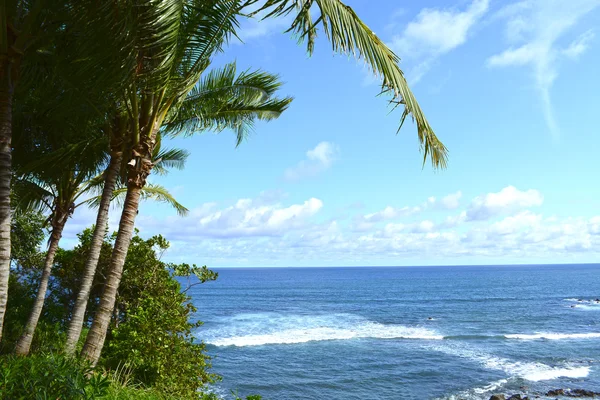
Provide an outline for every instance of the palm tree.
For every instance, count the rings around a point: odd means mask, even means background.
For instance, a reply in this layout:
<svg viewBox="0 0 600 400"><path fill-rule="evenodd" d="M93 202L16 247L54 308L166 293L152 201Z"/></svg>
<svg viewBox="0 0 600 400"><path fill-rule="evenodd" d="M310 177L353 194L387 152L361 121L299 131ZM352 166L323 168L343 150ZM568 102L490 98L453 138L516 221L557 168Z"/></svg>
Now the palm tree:
<svg viewBox="0 0 600 400"><path fill-rule="evenodd" d="M107 125L105 135L109 138L110 144L109 148L110 158L108 165L102 175L103 187L102 193L97 203L98 211L88 255L85 264L81 287L78 293L67 331L67 337L64 350L65 354L72 355L80 335L92 285L100 256L101 248L108 230L108 217L110 204L116 187L121 169L124 147L123 139L126 119L118 114Z"/></svg>
<svg viewBox="0 0 600 400"><path fill-rule="evenodd" d="M14 187L17 210L28 210L49 211L50 236L43 271L32 310L22 335L17 343L15 351L17 355L28 355L35 330L44 305L49 279L63 229L68 219L76 209L82 206L98 207L102 201L102 195L95 195L103 185L105 178L101 175L93 176L106 161L104 136L95 141L89 141L68 147L68 153L77 153L80 160L86 160L86 166L79 163L70 166L61 164L61 168L49 168L49 164L55 166L62 153L53 152L46 157L42 156L23 169L27 171L42 171L42 174L28 173L16 180ZM153 159L160 171L167 174L168 168L183 168L189 153L178 149L169 149L161 150L159 145ZM141 193L141 199L148 199L167 203L177 210L179 215L184 215L189 211L174 199L172 195L162 186L149 184ZM122 201L124 190L120 187L113 191L110 198ZM48 170L53 172L48 176ZM27 158L32 158L30 153Z"/></svg>
<svg viewBox="0 0 600 400"><path fill-rule="evenodd" d="M132 151L128 164L127 194L101 300L82 351L82 356L95 364L99 358L111 317L127 251L132 235L139 202L140 192L153 168L151 158L157 135L165 122L192 128L211 128L219 131L230 127L237 131L239 144L255 119L269 120L278 117L289 105L291 98L278 99L273 97L280 85L276 77L262 72L242 73L237 79L247 82L248 88L240 84L234 89L217 92L192 91L209 65L213 55L221 49L235 29L243 3L239 0L224 0L213 2L190 0L159 2L144 0L133 0L128 17L135 25L132 55L137 61L132 82L125 90L125 97L131 124ZM184 118L178 118L178 111L181 107L194 115L188 124ZM206 110L219 117L215 120L207 119L205 115ZM214 101L201 102L204 96L210 96Z"/></svg>
<svg viewBox="0 0 600 400"><path fill-rule="evenodd" d="M40 39L36 34L43 30L40 21L40 14L43 10L41 0L29 2L12 0L0 0L0 339L1 339L5 311L8 298L8 282L10 267L10 231L11 219L10 196L12 169L11 143L12 137L13 104L15 89L21 74L23 57L39 44L35 39Z"/></svg>
<svg viewBox="0 0 600 400"><path fill-rule="evenodd" d="M34 333L45 301L47 288L54 260L65 224L76 208L75 201L90 189L89 179L97 173L97 169L102 163L103 154L97 146L88 146L89 151L83 154L81 158L84 162L58 168L48 167L43 161L43 154L51 153L53 146L49 146L44 148L34 147L28 151L20 149L22 159L37 159L32 166L24 167L25 173L16 179L13 189L16 200L16 209L21 210L29 210L33 209L50 212L47 221L50 227L50 235L43 269L37 293L32 309L23 333L17 342L15 350L16 355L28 355ZM42 142L48 138L42 138Z"/></svg>
<svg viewBox="0 0 600 400"><path fill-rule="evenodd" d="M11 148L16 148L14 141L28 132L15 129L13 120L18 113L15 109L19 107L18 92L53 83L58 72L62 86L60 96L69 100L59 104L51 95L48 104L54 113L63 113L62 124L68 124L76 115L67 104L74 105L86 103L92 107L98 116L103 115L117 85L125 79L123 73L128 69L121 56L122 42L116 40L108 42L101 40L111 33L121 32L123 26L107 22L105 15L115 11L108 2L51 0L0 0L0 340L8 295L7 290L10 262L10 222L11 218L10 195L12 164ZM129 40L123 35L118 35L122 41Z"/></svg>
<svg viewBox="0 0 600 400"><path fill-rule="evenodd" d="M126 176L119 176L121 155L114 152L111 155L110 162L103 175L98 177L103 187L102 194L87 201L88 206L99 209L87 259L84 268L84 273L81 284L69 322L64 352L68 355L73 354L82 331L85 315L100 254L101 247L108 230L108 214L110 202L116 199L119 203L123 202L127 191ZM160 174L166 174L169 168L182 169L188 156L186 150L176 149L161 149L161 135L157 135L157 143L153 155L154 169ZM153 200L170 204L181 216L187 212L161 185L149 184L142 189L141 198Z"/></svg>

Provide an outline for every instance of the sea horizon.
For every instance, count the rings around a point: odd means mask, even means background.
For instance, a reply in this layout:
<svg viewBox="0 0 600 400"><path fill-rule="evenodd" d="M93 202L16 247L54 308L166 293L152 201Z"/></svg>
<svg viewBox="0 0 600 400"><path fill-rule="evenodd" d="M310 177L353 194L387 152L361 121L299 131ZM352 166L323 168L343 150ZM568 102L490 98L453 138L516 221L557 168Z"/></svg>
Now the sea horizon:
<svg viewBox="0 0 600 400"><path fill-rule="evenodd" d="M311 266L224 266L210 267L208 268L216 270L221 269L315 269L338 268L430 268L465 267L546 267L577 266L581 266L600 267L600 263L530 263L516 264L508 263L506 264L455 264L433 265L345 265L325 266L321 265Z"/></svg>

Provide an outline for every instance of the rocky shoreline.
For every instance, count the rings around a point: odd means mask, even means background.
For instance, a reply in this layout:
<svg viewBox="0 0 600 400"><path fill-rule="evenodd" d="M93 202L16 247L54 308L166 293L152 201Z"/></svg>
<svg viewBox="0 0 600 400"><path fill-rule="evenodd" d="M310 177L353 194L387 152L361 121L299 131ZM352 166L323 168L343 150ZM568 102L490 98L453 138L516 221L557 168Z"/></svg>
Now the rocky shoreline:
<svg viewBox="0 0 600 400"><path fill-rule="evenodd" d="M492 395L489 400L528 400L541 398L542 396L546 397L557 398L593 398L597 397L600 398L600 392L596 392L590 391L583 389L555 389L551 390L544 394L531 394L527 395L515 394L511 395L497 394Z"/></svg>

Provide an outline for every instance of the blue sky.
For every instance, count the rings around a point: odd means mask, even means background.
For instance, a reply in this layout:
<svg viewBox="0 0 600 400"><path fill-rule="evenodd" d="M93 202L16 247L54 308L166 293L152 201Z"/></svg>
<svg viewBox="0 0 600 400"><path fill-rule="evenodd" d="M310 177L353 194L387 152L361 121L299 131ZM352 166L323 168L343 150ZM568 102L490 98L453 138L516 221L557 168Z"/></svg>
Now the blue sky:
<svg viewBox="0 0 600 400"><path fill-rule="evenodd" d="M252 67L280 74L285 83L281 93L296 97L289 110L275 122L257 124L254 134L236 150L233 133L207 134L172 141L171 145L188 149L192 153L184 170L151 180L167 186L192 213L183 219L161 204L143 204L137 225L144 236L162 232L172 243L166 259L215 266L427 265L597 262L600 251L599 119L600 67L600 0L501 0L443 0L399 1L346 0L362 18L402 59L401 66L437 135L451 151L447 170L437 171L422 166L415 127L408 122L396 136L400 112L389 113L385 100L377 97L378 85L361 62L334 54L322 35L311 58L285 31L290 20L243 23L243 44L232 44L214 65L236 60L240 70ZM65 244L73 243L74 234L94 221L93 211L80 210L65 229ZM118 210L114 210L110 227L118 225Z"/></svg>

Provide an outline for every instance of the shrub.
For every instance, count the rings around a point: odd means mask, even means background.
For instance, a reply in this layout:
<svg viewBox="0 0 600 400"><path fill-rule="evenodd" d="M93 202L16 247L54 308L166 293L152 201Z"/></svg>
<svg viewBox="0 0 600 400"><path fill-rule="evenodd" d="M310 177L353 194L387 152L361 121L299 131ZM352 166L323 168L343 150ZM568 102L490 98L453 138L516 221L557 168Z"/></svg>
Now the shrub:
<svg viewBox="0 0 600 400"><path fill-rule="evenodd" d="M80 400L95 399L106 394L109 386L109 380L100 374L92 373L90 368L79 364L73 360L51 354L35 355L27 357L6 356L0 357L0 398L20 400L31 399L40 400L45 399Z"/></svg>

